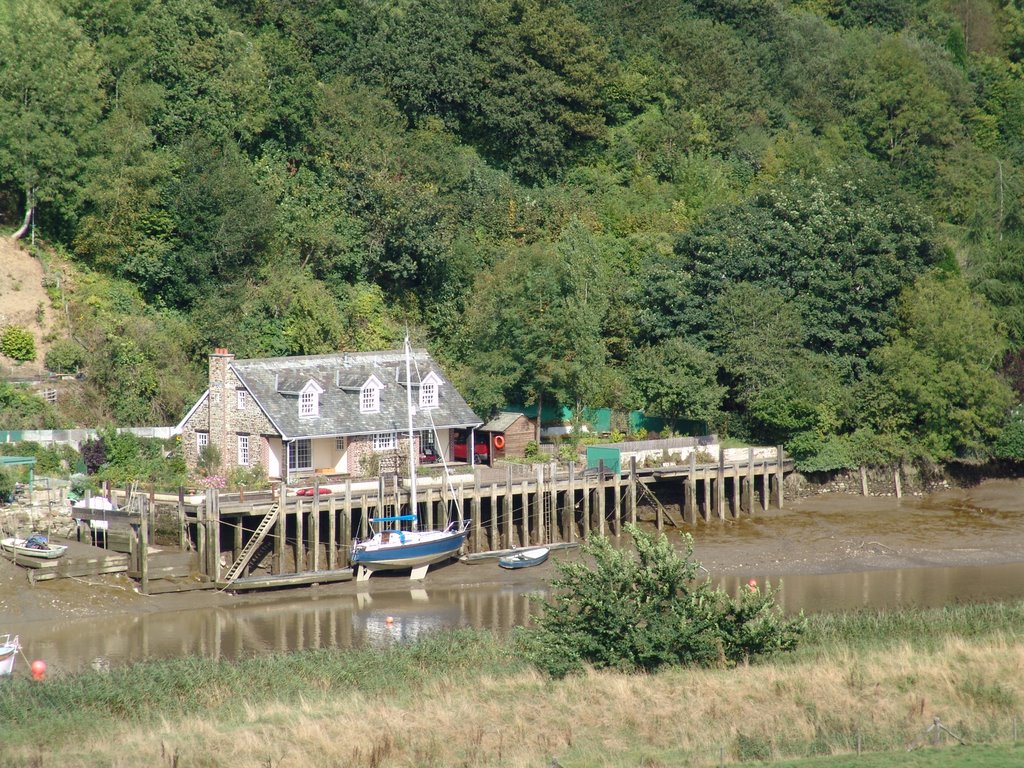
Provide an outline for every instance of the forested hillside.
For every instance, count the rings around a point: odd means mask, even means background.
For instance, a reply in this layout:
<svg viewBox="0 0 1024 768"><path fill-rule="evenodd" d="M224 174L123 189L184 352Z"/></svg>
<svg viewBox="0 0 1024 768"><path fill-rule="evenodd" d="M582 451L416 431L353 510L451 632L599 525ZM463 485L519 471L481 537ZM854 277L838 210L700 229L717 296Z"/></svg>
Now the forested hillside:
<svg viewBox="0 0 1024 768"><path fill-rule="evenodd" d="M1014 413L1024 385L1024 5L983 0L634 0L4 0L0 17L0 218L10 235L35 207L35 237L71 268L67 338L57 349L84 369L91 404L76 412L125 424L177 421L202 387L205 354L223 345L242 358L396 346L406 327L443 360L481 415L504 403L562 402L707 421L723 435L785 445L810 469L905 459L1024 457L1024 427Z"/></svg>

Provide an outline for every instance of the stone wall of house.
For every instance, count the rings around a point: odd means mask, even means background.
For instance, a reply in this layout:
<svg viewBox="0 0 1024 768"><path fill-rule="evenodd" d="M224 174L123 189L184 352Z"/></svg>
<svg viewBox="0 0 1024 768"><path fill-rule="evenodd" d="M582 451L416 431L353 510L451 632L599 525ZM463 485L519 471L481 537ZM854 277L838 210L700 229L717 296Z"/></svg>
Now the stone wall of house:
<svg viewBox="0 0 1024 768"><path fill-rule="evenodd" d="M269 464L269 444L265 436L278 434L269 420L250 395L246 391L242 409L238 407L238 391L243 388L239 379L229 368L233 355L221 350L210 355L209 368L209 389L207 399L183 425L181 436L184 455L189 468L194 469L198 460L197 432L208 432L210 444L216 446L220 452L222 469L226 473L238 465L238 434L250 435L248 466L261 466L266 470Z"/></svg>
<svg viewBox="0 0 1024 768"><path fill-rule="evenodd" d="M185 461L190 470L196 467L199 451L197 441L196 432L209 432L209 401L207 398L196 410L188 420L183 423L180 437Z"/></svg>
<svg viewBox="0 0 1024 768"><path fill-rule="evenodd" d="M401 475L407 474L405 463L408 459L407 449L409 442L408 437L399 435L397 449L383 452L375 452L372 437L367 435L350 438L348 450L348 473L354 478L368 477L375 476L381 471L388 473L397 471ZM419 435L413 437L413 446L417 457L419 454Z"/></svg>

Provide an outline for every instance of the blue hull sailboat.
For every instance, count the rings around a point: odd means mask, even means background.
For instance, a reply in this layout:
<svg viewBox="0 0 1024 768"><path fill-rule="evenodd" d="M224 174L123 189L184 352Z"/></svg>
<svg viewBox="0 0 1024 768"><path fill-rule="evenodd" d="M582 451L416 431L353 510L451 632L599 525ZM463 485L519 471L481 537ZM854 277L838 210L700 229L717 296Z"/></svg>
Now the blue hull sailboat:
<svg viewBox="0 0 1024 768"><path fill-rule="evenodd" d="M370 524L391 526L377 530L369 539L353 542L349 562L357 568L356 581L365 581L376 571L410 570L410 580L420 580L424 578L430 565L446 561L456 556L466 540L469 532L469 521L463 519L460 511L458 523L452 522L442 530L419 530L417 524L416 453L414 449L413 413L411 397L412 382L410 366L411 350L408 337L405 341L408 423L410 489L408 514L370 518ZM411 530L402 530L402 523L409 523Z"/></svg>
<svg viewBox="0 0 1024 768"><path fill-rule="evenodd" d="M459 528L454 523L444 530L409 531L395 528L378 531L368 540L355 543L351 555L352 565L361 568L356 580L366 580L375 571L398 570L410 569L410 579L417 580L424 578L429 566L450 559L458 554L468 535L469 525L467 520ZM376 524L398 523L414 520L414 515L372 518L370 522Z"/></svg>

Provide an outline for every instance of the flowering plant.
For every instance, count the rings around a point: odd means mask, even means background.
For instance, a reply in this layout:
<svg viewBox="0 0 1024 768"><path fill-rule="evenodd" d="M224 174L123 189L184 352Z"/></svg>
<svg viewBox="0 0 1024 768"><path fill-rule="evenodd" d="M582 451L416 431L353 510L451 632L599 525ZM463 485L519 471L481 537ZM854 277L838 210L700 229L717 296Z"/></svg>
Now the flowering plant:
<svg viewBox="0 0 1024 768"><path fill-rule="evenodd" d="M222 489L226 488L227 484L226 478L222 475L209 475L201 478L198 481L199 485L205 488Z"/></svg>

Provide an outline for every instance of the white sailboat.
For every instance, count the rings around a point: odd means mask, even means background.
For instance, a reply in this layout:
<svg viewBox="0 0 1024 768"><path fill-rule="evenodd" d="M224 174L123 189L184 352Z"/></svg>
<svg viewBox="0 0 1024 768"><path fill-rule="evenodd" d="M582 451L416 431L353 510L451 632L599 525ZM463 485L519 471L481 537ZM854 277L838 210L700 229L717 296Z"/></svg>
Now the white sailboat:
<svg viewBox="0 0 1024 768"><path fill-rule="evenodd" d="M19 639L17 635L4 634L0 636L0 677L11 675L20 647Z"/></svg>
<svg viewBox="0 0 1024 768"><path fill-rule="evenodd" d="M417 465L414 447L411 364L411 346L407 336L405 342L409 455L410 501L408 514L370 518L370 524L381 526L369 539L353 542L350 560L357 569L356 581L365 581L376 571L410 569L410 580L423 580L430 566L455 557L465 542L469 532L469 521L462 519L452 522L443 530L422 530L418 529L417 498ZM406 522L410 523L410 530L403 530L401 526Z"/></svg>

